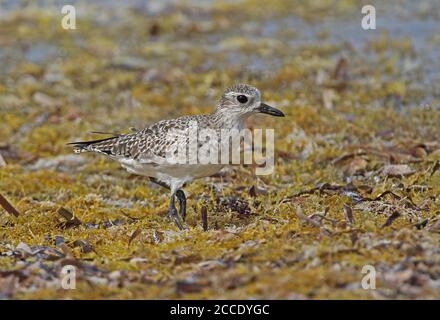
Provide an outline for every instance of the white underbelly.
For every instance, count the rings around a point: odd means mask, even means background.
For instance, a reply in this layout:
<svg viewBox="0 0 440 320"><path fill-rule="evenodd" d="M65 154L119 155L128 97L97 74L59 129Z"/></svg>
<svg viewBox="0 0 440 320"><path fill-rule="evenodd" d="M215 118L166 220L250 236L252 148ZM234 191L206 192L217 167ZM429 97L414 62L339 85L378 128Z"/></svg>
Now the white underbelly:
<svg viewBox="0 0 440 320"><path fill-rule="evenodd" d="M225 166L221 164L190 164L168 165L162 165L147 163L142 163L132 160L124 160L119 162L128 172L140 175L157 178L161 180L172 179L176 179L188 181L198 178L207 177L217 173Z"/></svg>

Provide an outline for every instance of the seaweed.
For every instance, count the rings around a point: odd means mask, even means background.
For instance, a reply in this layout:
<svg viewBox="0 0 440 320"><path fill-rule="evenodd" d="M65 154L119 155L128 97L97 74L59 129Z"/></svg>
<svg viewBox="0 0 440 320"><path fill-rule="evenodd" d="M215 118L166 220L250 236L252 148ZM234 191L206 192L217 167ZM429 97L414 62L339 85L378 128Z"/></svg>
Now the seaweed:
<svg viewBox="0 0 440 320"><path fill-rule="evenodd" d="M379 28L370 38L358 33L355 39L343 32L346 26L359 25L360 1L303 1L275 0L269 7L262 0L247 0L159 6L154 16L139 10L116 10L111 6L99 7L101 20L97 20L93 8L85 4L75 30L62 30L58 12L30 7L4 13L0 19L0 206L0 298L15 299L214 299L277 299L390 299L439 298L440 182L440 110L434 70L438 70L438 45L431 52L419 44L418 37L437 44L439 34L401 35ZM167 217L167 195L142 177L132 175L102 156L73 154L66 142L108 138L109 134L131 132L163 118L211 111L223 89L238 81L250 83L261 89L265 101L282 109L286 116L284 122L261 116L249 119L249 128L273 128L276 133L275 172L266 176L255 176L255 165L228 167L219 175L191 183L186 190L188 199L187 230L178 231ZM378 274L376 290L364 290L361 285L363 265L374 265ZM76 291L60 287L63 267L71 265L77 269ZM424 21L428 13L412 11L411 6L399 5L416 22ZM393 17L393 1L380 6L382 16Z"/></svg>

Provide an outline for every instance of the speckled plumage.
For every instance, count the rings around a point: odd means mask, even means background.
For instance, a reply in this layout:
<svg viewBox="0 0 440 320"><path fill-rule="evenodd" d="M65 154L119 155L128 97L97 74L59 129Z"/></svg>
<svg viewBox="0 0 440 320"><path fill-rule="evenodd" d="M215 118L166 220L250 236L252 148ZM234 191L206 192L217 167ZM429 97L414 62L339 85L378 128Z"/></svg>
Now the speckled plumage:
<svg viewBox="0 0 440 320"><path fill-rule="evenodd" d="M248 114L242 115L229 112L224 108L228 106L229 100L226 98L228 93L241 93L250 95L260 97L258 89L245 84L236 84L226 89L219 102L217 110L211 114L201 115L185 116L174 119L166 120L162 120L153 124L138 132L122 135L100 140L72 143L74 146L74 152L78 153L85 152L92 152L101 153L117 160L126 159L138 160L147 163L150 158L152 163L166 156L166 149L172 144L177 141L167 134L171 130L181 130L183 134L187 131L191 122L195 122L200 130L206 128L218 130L225 129L241 129Z"/></svg>
<svg viewBox="0 0 440 320"><path fill-rule="evenodd" d="M243 129L246 118L255 113L261 112L261 106L270 107L261 103L261 96L259 90L246 84L236 84L226 90L220 99L214 112L204 115L185 116L169 120L163 120L153 124L140 131L99 140L72 143L75 153L92 152L103 154L118 162L129 172L149 177L171 189L171 198L170 211L173 210L174 196L184 184L194 179L212 175L221 170L224 165L218 164L187 163L183 164L170 163L167 152L171 149L177 149L177 144L188 143L188 136L191 126L196 126L198 130L203 129L212 129L218 132L222 129ZM238 101L245 94L247 102L243 103ZM176 138L176 131L182 136ZM282 116L281 112L275 109L270 108L279 112L278 116ZM181 227L178 221L176 221L177 226ZM199 148L202 142L198 142ZM204 143L212 143L212 141Z"/></svg>
<svg viewBox="0 0 440 320"><path fill-rule="evenodd" d="M78 153L85 152L93 152L102 153L116 159L126 158L129 159L141 160L147 162L150 157L153 160L158 157L165 157L166 148L171 144L177 142L170 136L168 136L168 132L172 130L181 130L183 133L187 131L191 122L197 123L198 128L220 128L218 118L212 113L207 115L184 116L175 119L159 121L144 129L137 132L94 141L74 143L74 152Z"/></svg>

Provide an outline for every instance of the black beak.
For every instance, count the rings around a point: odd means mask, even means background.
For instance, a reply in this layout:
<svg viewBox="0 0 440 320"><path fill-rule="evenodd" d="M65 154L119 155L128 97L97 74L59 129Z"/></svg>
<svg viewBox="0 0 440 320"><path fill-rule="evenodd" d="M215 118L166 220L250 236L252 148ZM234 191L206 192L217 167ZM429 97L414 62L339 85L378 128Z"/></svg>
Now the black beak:
<svg viewBox="0 0 440 320"><path fill-rule="evenodd" d="M262 113L278 117L285 117L284 113L279 110L268 105L264 103L261 103L259 107L255 110L257 110L261 113Z"/></svg>

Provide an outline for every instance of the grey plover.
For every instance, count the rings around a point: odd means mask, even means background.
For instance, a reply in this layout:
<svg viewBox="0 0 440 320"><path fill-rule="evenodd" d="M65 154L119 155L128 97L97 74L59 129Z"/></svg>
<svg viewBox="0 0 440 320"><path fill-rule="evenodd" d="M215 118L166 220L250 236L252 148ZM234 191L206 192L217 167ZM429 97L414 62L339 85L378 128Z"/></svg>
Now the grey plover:
<svg viewBox="0 0 440 320"><path fill-rule="evenodd" d="M70 143L76 153L87 152L93 152L103 154L114 160L118 161L126 170L132 173L148 177L154 182L170 190L169 214L180 230L184 228L179 216L185 221L186 209L186 196L181 188L187 183L197 178L207 177L215 174L223 168L225 164L199 163L171 163L167 157L167 151L177 144L181 144L182 140L176 139L174 135L168 134L174 130L179 132L183 135L189 131L191 126L195 124L198 128L205 129L222 130L243 129L247 118L253 114L262 113L280 117L285 117L281 111L262 102L260 91L254 87L244 84L236 84L226 90L221 97L214 112L204 115L185 116L169 120L163 120L153 124L140 131L118 135L98 140ZM177 210L175 204L175 197L179 203L179 213Z"/></svg>

